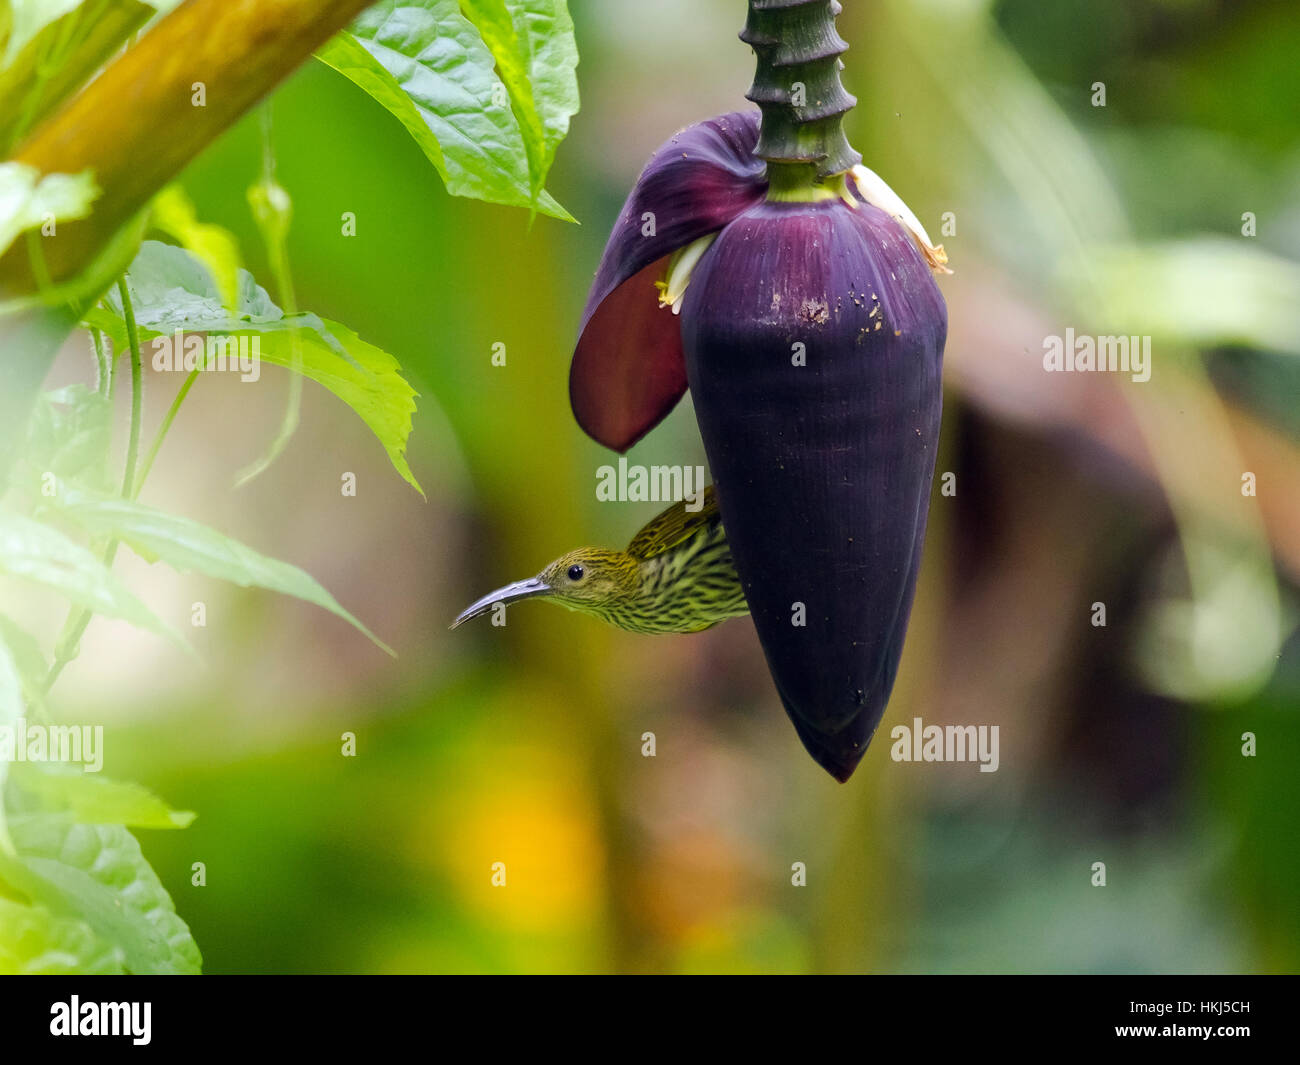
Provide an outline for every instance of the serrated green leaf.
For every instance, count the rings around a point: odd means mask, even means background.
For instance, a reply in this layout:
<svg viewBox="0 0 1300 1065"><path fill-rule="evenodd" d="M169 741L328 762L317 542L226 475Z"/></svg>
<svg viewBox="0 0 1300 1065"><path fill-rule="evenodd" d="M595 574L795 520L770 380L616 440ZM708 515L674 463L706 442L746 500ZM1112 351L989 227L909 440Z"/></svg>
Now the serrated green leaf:
<svg viewBox="0 0 1300 1065"><path fill-rule="evenodd" d="M149 561L162 560L181 572L197 572L245 587L261 587L310 602L347 621L389 654L395 653L330 595L314 578L296 566L262 556L248 547L198 522L115 496L99 496L71 490L60 496L60 511L94 534L119 539Z"/></svg>
<svg viewBox="0 0 1300 1065"><path fill-rule="evenodd" d="M0 572L40 584L59 592L72 602L97 613L127 621L139 627L166 637L188 649L188 645L126 588L98 558L54 528L16 514L0 511Z"/></svg>
<svg viewBox="0 0 1300 1065"><path fill-rule="evenodd" d="M572 222L572 216L545 191L536 195L521 123L509 105L510 92L494 70L494 58L478 30L459 10L457 0L426 0L422 5L386 0L366 10L346 33L339 34L316 53L320 60L357 84L399 120L438 171L450 193L507 205L531 207L553 217Z"/></svg>
<svg viewBox="0 0 1300 1065"><path fill-rule="evenodd" d="M580 97L576 70L579 58L573 23L566 0L508 0L519 37L528 42L530 53L529 70L549 152L553 156L556 148L568 133L571 119L580 110Z"/></svg>
<svg viewBox="0 0 1300 1065"><path fill-rule="evenodd" d="M90 926L75 918L55 915L43 907L25 905L0 896L0 975L119 975L125 972L123 950L99 938Z"/></svg>
<svg viewBox="0 0 1300 1065"><path fill-rule="evenodd" d="M306 313L287 318L249 274L241 269L237 315L228 315L208 273L186 250L147 240L127 275L142 343L177 332L259 337L260 358L273 364L294 370L293 332L300 341L300 373L329 389L364 421L385 449L396 471L423 495L405 457L417 395L402 376L397 360L341 325ZM106 332L118 347L125 343L125 325L114 293L106 301L110 309L98 308L87 313L86 322Z"/></svg>
<svg viewBox="0 0 1300 1065"><path fill-rule="evenodd" d="M195 818L194 812L175 810L148 789L138 784L113 780L96 773L88 773L81 766L58 763L41 763L23 762L13 766L12 781L26 792L40 800L42 808L50 812L66 812L79 822L97 824L120 824L136 828L175 829L188 827Z"/></svg>
<svg viewBox="0 0 1300 1065"><path fill-rule="evenodd" d="M288 318L247 270L238 270L238 295L233 315L226 310L209 270L188 250L158 241L143 241L127 270L127 280L138 325L142 328L142 340L182 330L232 333L241 329L263 333L285 330L309 329L325 338L327 334L321 318L307 312ZM106 293L102 302L110 313L104 316L102 309L90 312L85 320L104 329L120 348L127 344L120 295L115 289ZM342 354L341 345L333 349Z"/></svg>
<svg viewBox="0 0 1300 1065"><path fill-rule="evenodd" d="M577 112L579 103L575 70L578 58L572 23L565 0L459 0L462 12L477 26L496 63L496 68L509 93L527 150L534 192L542 188L559 144L567 132L571 116Z"/></svg>
<svg viewBox="0 0 1300 1065"><path fill-rule="evenodd" d="M423 496L424 492L411 470L405 454L412 425L416 394L401 375L398 361L382 349L368 343L342 324L323 319L329 339L341 347L352 361L341 358L315 332L302 333L301 363L296 367L304 376L324 386L345 403L361 418L383 445L392 465L402 478ZM291 338L286 334L263 340L261 355L264 360L288 369L295 369Z"/></svg>
<svg viewBox="0 0 1300 1065"><path fill-rule="evenodd" d="M170 896L141 852L138 842L124 826L80 824L67 814L27 813L10 816L10 829L18 857L0 854L0 876L33 902L46 908L55 915L82 920L99 938L120 948L127 970L139 974L198 973L201 968L201 954L188 928L176 913Z"/></svg>
<svg viewBox="0 0 1300 1065"><path fill-rule="evenodd" d="M43 175L35 168L19 162L0 162L0 254L4 253L21 232L40 226L50 216L59 221L86 217L100 192L89 171L74 175L55 173Z"/></svg>
<svg viewBox="0 0 1300 1065"><path fill-rule="evenodd" d="M459 0L461 12L475 25L493 57L498 75L506 87L524 144L530 178L530 197L536 197L545 175L545 138L529 74L530 59L528 41L517 36L513 22L504 0Z"/></svg>
<svg viewBox="0 0 1300 1065"><path fill-rule="evenodd" d="M234 235L221 226L199 221L193 204L180 185L173 184L164 188L154 199L152 205L152 224L175 240L203 264L211 276L225 309L233 315L238 305L241 262L238 243Z"/></svg>

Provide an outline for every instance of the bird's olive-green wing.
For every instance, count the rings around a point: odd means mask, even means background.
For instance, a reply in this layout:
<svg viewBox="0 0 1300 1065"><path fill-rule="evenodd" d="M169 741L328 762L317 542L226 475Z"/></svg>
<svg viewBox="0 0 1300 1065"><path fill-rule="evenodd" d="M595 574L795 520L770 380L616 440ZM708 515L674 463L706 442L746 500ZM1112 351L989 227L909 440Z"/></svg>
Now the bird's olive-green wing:
<svg viewBox="0 0 1300 1065"><path fill-rule="evenodd" d="M702 506L695 510L687 510L687 503L696 504L697 498L679 501L653 519L634 536L627 549L627 554L639 560L644 560L663 553L684 541L716 518L718 511L713 485L704 489Z"/></svg>

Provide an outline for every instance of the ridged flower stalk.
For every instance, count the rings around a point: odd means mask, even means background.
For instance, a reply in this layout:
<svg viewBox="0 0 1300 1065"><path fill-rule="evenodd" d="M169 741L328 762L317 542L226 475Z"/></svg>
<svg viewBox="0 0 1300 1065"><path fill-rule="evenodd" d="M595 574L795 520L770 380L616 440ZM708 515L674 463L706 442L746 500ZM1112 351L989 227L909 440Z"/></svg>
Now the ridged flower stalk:
<svg viewBox="0 0 1300 1065"><path fill-rule="evenodd" d="M835 19L842 7L833 0L750 0L748 21L740 37L754 49L757 60L756 74L747 98L759 106L761 112L760 135L753 153L767 163L770 184L791 189L816 189L822 179L841 177L861 161L861 155L850 147L843 129L843 117L857 102L841 84L842 55L848 48L836 30Z"/></svg>
<svg viewBox="0 0 1300 1065"><path fill-rule="evenodd" d="M899 662L920 559L939 432L946 308L932 274L946 261L909 210L854 152L843 135L843 117L855 102L839 82L844 43L835 30L835 0L751 0L744 38L756 51L757 71L749 96L762 110L721 116L684 130L657 152L640 177L611 236L587 306L571 372L571 397L578 422L597 440L623 451L656 424L690 386L729 547L778 692L805 747L836 779L846 780L860 760L883 715Z"/></svg>

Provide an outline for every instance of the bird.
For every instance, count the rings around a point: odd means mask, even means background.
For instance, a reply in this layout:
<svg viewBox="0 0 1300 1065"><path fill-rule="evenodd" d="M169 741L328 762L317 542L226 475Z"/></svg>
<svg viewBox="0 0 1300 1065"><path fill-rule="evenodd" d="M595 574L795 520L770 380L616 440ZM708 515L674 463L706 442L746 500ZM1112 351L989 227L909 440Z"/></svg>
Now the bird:
<svg viewBox="0 0 1300 1065"><path fill-rule="evenodd" d="M452 622L451 629L493 610L496 606L538 597L575 611L591 615L621 629L640 634L687 633L703 631L731 618L750 613L739 576L733 563L712 484L698 497L677 502L649 522L634 536L625 551L588 547L571 551L554 560L536 576L501 587L471 604Z"/></svg>

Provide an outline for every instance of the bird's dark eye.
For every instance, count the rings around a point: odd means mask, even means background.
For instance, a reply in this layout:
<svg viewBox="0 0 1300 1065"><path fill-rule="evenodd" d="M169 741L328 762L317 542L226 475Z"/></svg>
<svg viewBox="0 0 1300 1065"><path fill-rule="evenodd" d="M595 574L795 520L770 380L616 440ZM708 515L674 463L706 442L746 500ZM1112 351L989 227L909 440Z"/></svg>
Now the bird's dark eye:
<svg viewBox="0 0 1300 1065"><path fill-rule="evenodd" d="M567 574L570 580L574 581L578 581L582 579L584 575L584 570L581 565L575 564L568 569Z"/></svg>

